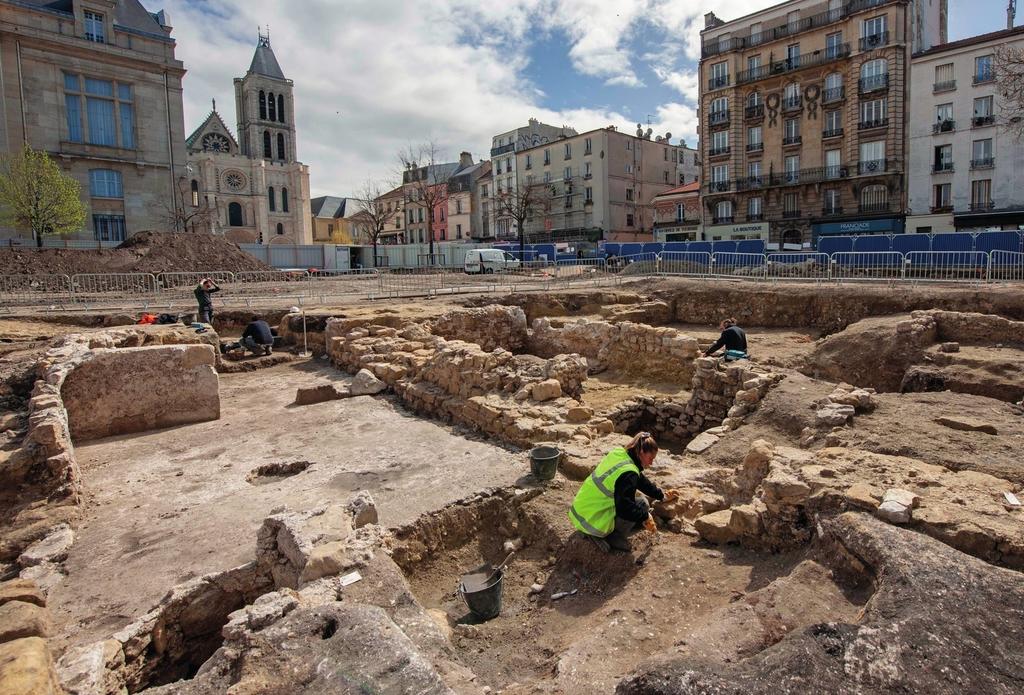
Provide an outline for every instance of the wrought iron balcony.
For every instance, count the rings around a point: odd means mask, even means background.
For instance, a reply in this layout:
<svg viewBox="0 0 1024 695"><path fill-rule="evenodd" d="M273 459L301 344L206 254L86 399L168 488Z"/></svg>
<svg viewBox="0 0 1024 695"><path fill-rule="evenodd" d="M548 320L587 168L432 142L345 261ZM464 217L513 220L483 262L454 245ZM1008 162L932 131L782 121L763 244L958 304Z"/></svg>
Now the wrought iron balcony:
<svg viewBox="0 0 1024 695"><path fill-rule="evenodd" d="M887 159L881 159L879 160L874 160L862 161L858 163L858 173L862 175L867 174L886 173L889 169L889 163Z"/></svg>
<svg viewBox="0 0 1024 695"><path fill-rule="evenodd" d="M942 205L935 205L931 206L930 211L933 214L942 214L951 213L955 210L952 204L944 204Z"/></svg>
<svg viewBox="0 0 1024 695"><path fill-rule="evenodd" d="M783 219L797 219L802 216L800 210L784 210L782 215Z"/></svg>
<svg viewBox="0 0 1024 695"><path fill-rule="evenodd" d="M818 183L826 181L833 181L847 178L850 174L849 167L844 166L836 166L820 167L766 175L750 176L737 180L737 191L752 190L768 187Z"/></svg>
<svg viewBox="0 0 1024 695"><path fill-rule="evenodd" d="M952 161L941 161L933 164L932 173L946 173L954 171L954 165Z"/></svg>
<svg viewBox="0 0 1024 695"><path fill-rule="evenodd" d="M858 123L858 130L865 130L888 127L888 118L879 118L881 119L863 120Z"/></svg>
<svg viewBox="0 0 1024 695"><path fill-rule="evenodd" d="M727 216L722 216L714 215L713 218L713 224L732 224L735 218L731 215Z"/></svg>
<svg viewBox="0 0 1024 695"><path fill-rule="evenodd" d="M969 205L969 212L981 212L995 210L995 202L990 200L991 201L975 202L971 202Z"/></svg>
<svg viewBox="0 0 1024 695"><path fill-rule="evenodd" d="M843 206L827 206L823 208L822 213L823 216L837 216L843 214Z"/></svg>
<svg viewBox="0 0 1024 695"><path fill-rule="evenodd" d="M822 135L823 139L833 138L842 136L844 132L844 129L840 127L835 129L827 130L823 130Z"/></svg>
<svg viewBox="0 0 1024 695"><path fill-rule="evenodd" d="M763 142L758 142L756 143L748 143L746 146L746 152L759 152L763 151L764 147Z"/></svg>
<svg viewBox="0 0 1024 695"><path fill-rule="evenodd" d="M749 222L759 222L764 220L764 213L748 213L746 216L746 220Z"/></svg>
<svg viewBox="0 0 1024 695"><path fill-rule="evenodd" d="M888 45L890 36L888 31L884 31L862 37L859 42L859 47L861 51L873 50Z"/></svg>
<svg viewBox="0 0 1024 695"><path fill-rule="evenodd" d="M973 80L974 85L982 84L995 81L995 75L994 70L988 69L974 75Z"/></svg>
<svg viewBox="0 0 1024 695"><path fill-rule="evenodd" d="M981 116L974 116L972 119L972 127L982 127L992 125L994 124L994 115L985 115Z"/></svg>
<svg viewBox="0 0 1024 695"><path fill-rule="evenodd" d="M764 115L764 104L756 104L758 105L748 106L745 109L745 119L750 120L763 119Z"/></svg>
<svg viewBox="0 0 1024 695"><path fill-rule="evenodd" d="M933 125L933 133L952 132L955 130L955 120L951 119L945 119L934 124Z"/></svg>
<svg viewBox="0 0 1024 695"><path fill-rule="evenodd" d="M797 96L795 97L785 97L782 101L782 108L784 112L800 109L802 105L802 96Z"/></svg>
<svg viewBox="0 0 1024 695"><path fill-rule="evenodd" d="M715 90L729 86L729 82L730 80L728 75L725 76L711 77L708 82L708 90Z"/></svg>
<svg viewBox="0 0 1024 695"><path fill-rule="evenodd" d="M708 192L712 193L727 192L731 190L732 182L729 180L722 180L718 181L712 181L707 184L707 188Z"/></svg>
<svg viewBox="0 0 1024 695"><path fill-rule="evenodd" d="M859 212L863 214L873 214L893 211L893 205L888 201L880 201L878 202L861 203L859 206Z"/></svg>
<svg viewBox="0 0 1024 695"><path fill-rule="evenodd" d="M729 154L731 150L731 146L726 146L715 148L713 147L709 149L709 156L712 157Z"/></svg>
<svg viewBox="0 0 1024 695"><path fill-rule="evenodd" d="M741 85L807 68L819 66L848 57L851 53L850 45L847 43L824 50L820 50L813 53L783 59L755 68L739 72L737 76L737 85Z"/></svg>
<svg viewBox="0 0 1024 695"><path fill-rule="evenodd" d="M994 157L984 157L986 158L972 159L970 165L971 169L977 169L990 168L994 167Z"/></svg>
<svg viewBox="0 0 1024 695"><path fill-rule="evenodd" d="M784 137L782 142L783 146L787 146L798 145L802 143L802 137L799 135Z"/></svg>
<svg viewBox="0 0 1024 695"><path fill-rule="evenodd" d="M709 122L711 125L728 124L730 119L729 109L722 110L709 112Z"/></svg>
<svg viewBox="0 0 1024 695"><path fill-rule="evenodd" d="M839 87L822 89L822 102L826 104L837 102L845 98L845 89L844 85Z"/></svg>
<svg viewBox="0 0 1024 695"><path fill-rule="evenodd" d="M757 176L750 176L741 178L737 180L737 191L754 190L765 187L767 177L759 175Z"/></svg>
<svg viewBox="0 0 1024 695"><path fill-rule="evenodd" d="M492 157L509 152L515 151L515 143L510 143L497 147L490 149L490 156Z"/></svg>
<svg viewBox="0 0 1024 695"><path fill-rule="evenodd" d="M860 94L864 94L876 91L887 90L889 86L889 73L866 77L859 79L859 90Z"/></svg>
<svg viewBox="0 0 1024 695"><path fill-rule="evenodd" d="M946 81L934 83L933 86L933 93L937 93L942 92L956 90L956 79Z"/></svg>

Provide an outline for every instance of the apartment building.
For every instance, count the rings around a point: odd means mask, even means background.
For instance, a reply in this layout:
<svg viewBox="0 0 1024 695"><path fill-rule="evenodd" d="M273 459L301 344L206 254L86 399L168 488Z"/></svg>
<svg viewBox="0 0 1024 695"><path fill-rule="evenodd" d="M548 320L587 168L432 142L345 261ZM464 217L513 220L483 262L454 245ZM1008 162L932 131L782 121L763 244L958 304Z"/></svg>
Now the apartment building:
<svg viewBox="0 0 1024 695"><path fill-rule="evenodd" d="M501 207L496 205L492 196L508 190L515 190L519 183L516 165L516 152L550 143L562 138L576 135L577 131L567 126L553 126L531 118L526 126L518 128L493 136L491 152L491 181L486 187L486 194L482 203L482 212L487 220L478 231L478 239L494 238L505 240L519 238L515 220L501 214Z"/></svg>
<svg viewBox="0 0 1024 695"><path fill-rule="evenodd" d="M405 202L406 194L403 186L399 186L376 199L378 203L384 206L387 217L385 226L377 243L390 245L406 243L405 226Z"/></svg>
<svg viewBox="0 0 1024 695"><path fill-rule="evenodd" d="M474 163L469 153L462 153L460 160L460 167L452 177L448 184L448 214L447 239L454 241L466 240L480 236L478 231L482 225L482 218L480 206L480 190L482 186L489 186L491 177L491 162L486 160Z"/></svg>
<svg viewBox="0 0 1024 695"><path fill-rule="evenodd" d="M768 242L791 248L804 246L819 235L902 232L907 204L907 107L911 55L945 41L946 0L792 0L726 23L709 13L702 33L700 133L705 235L727 238L740 226L749 232L756 224Z"/></svg>
<svg viewBox="0 0 1024 695"><path fill-rule="evenodd" d="M79 181L87 214L86 230L69 237L119 242L135 231L168 229L184 173L185 145L182 99L183 64L175 56L175 42L166 13L150 13L136 0L22 0L0 2L0 48L2 117L0 121L0 142L6 152L16 151L24 144L49 153L66 174ZM0 229L0 238L17 238L28 233L12 229Z"/></svg>
<svg viewBox="0 0 1024 695"><path fill-rule="evenodd" d="M703 241L702 230L700 196L700 185L698 180L673 188L654 197L653 204L655 209L654 232L654 242Z"/></svg>
<svg viewBox="0 0 1024 695"><path fill-rule="evenodd" d="M1024 27L1017 27L937 46L914 56L911 65L910 134L910 171L914 174L909 181L910 206L913 217L908 219L908 232L968 231L994 228L1017 229L1024 221L1024 147L1015 130L1004 127L1009 119L1020 116L1005 112L994 69L996 51L1000 46L1024 49Z"/></svg>
<svg viewBox="0 0 1024 695"><path fill-rule="evenodd" d="M527 237L533 240L569 241L574 240L652 241L655 218L653 200L659 194L677 186L679 160L687 155L693 161L694 151L669 142L663 138L652 140L647 136L632 136L609 126L516 152L516 166L525 186L543 185L541 204L527 223Z"/></svg>

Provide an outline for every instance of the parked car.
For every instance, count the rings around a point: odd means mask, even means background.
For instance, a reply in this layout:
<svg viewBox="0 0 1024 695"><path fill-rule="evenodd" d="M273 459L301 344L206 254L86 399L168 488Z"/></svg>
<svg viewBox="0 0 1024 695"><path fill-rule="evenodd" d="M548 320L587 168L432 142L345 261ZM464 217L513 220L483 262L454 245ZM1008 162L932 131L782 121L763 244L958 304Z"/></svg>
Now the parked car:
<svg viewBox="0 0 1024 695"><path fill-rule="evenodd" d="M467 274L491 273L504 271L512 269L518 269L521 265L520 261L510 253L497 249L472 249L466 253L464 268Z"/></svg>

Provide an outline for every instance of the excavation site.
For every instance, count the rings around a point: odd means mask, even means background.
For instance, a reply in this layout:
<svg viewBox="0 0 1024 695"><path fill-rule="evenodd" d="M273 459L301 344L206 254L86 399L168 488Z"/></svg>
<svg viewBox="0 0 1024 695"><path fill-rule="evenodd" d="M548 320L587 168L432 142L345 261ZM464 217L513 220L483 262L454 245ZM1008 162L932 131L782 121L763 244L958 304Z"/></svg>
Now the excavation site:
<svg viewBox="0 0 1024 695"><path fill-rule="evenodd" d="M1024 693L1024 298L1013 286L746 283L742 281L639 278L613 286L348 300L293 307L285 300L216 310L211 324L146 325L120 310L13 312L0 321L0 692L69 694L510 693L655 695L729 693ZM651 516L619 531L622 467L635 473ZM256 314L274 328L273 350L248 351L238 342ZM726 356L719 340L732 323L746 335L746 357Z"/></svg>

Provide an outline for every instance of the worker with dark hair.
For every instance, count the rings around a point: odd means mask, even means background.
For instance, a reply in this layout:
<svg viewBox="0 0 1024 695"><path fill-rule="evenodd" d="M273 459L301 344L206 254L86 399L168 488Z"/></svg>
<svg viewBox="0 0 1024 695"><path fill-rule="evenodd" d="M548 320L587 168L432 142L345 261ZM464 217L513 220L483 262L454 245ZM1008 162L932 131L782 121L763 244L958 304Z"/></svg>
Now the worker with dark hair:
<svg viewBox="0 0 1024 695"><path fill-rule="evenodd" d="M654 437L649 432L639 432L626 447L617 447L606 455L580 488L569 510L569 518L576 529L587 536L606 553L612 549L628 551L632 548L627 536L642 527L653 532L657 528L646 500L637 499L637 490L656 500L674 501L679 495L674 489L664 493L642 473L652 465L659 449Z"/></svg>
<svg viewBox="0 0 1024 695"><path fill-rule="evenodd" d="M213 307L211 294L220 290L220 289L212 279L208 277L201 280L194 290L194 294L196 298L198 306L198 321L201 323L212 324L213 311Z"/></svg>
<svg viewBox="0 0 1024 695"><path fill-rule="evenodd" d="M719 327L721 331L720 337L703 355L710 356L721 348L725 346L724 358L726 362L744 359L748 359L747 348L747 342L745 332L738 326L735 318L727 318L721 322Z"/></svg>
<svg viewBox="0 0 1024 695"><path fill-rule="evenodd" d="M252 353L256 354L271 355L274 339L272 330L268 323L259 316L253 316L250 322L245 329L240 340L240 345L244 347Z"/></svg>

